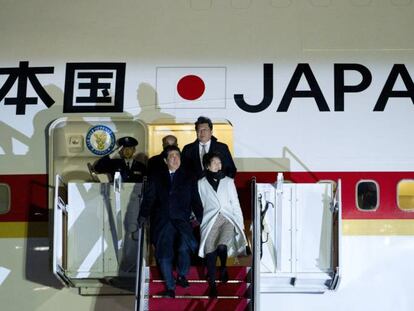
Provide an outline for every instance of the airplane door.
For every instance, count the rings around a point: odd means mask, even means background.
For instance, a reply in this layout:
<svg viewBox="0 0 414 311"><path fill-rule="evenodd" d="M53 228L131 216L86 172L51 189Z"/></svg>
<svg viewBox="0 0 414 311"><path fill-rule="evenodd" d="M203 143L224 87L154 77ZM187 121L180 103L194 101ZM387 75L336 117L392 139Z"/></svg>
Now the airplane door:
<svg viewBox="0 0 414 311"><path fill-rule="evenodd" d="M142 183L123 183L117 172L115 182L109 182L114 176L101 176L93 173L93 162L116 148L116 142L120 137L131 136L139 140L135 160L145 161L145 157L147 130L145 125L138 120L122 118L63 118L55 121L49 129L49 176L56 176L52 185L55 189L54 195L49 197L53 207L53 273L66 285L80 288L80 294L124 294L133 292L136 268L137 241L133 238L137 228L137 218L142 195Z"/></svg>

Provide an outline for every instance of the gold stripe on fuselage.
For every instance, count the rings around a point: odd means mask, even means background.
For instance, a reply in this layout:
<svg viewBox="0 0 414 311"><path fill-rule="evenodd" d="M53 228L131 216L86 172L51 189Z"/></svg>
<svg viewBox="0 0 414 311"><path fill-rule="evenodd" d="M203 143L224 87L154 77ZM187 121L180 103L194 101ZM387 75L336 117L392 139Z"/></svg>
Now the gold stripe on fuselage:
<svg viewBox="0 0 414 311"><path fill-rule="evenodd" d="M391 235L389 236L398 235L414 235L414 219L377 219L373 220L359 219L342 220L342 234L345 236L372 235ZM48 237L48 222L2 222L0 225L0 238L20 238L29 237L33 238L40 237Z"/></svg>
<svg viewBox="0 0 414 311"><path fill-rule="evenodd" d="M48 226L49 226L48 222L0 222L0 238L22 238L29 237L33 238L40 237L48 237Z"/></svg>
<svg viewBox="0 0 414 311"><path fill-rule="evenodd" d="M347 220L343 220L342 225L342 231L343 235L357 236L358 235L381 235L385 236L406 235L414 235L414 219L376 219L372 220L360 219L349 219Z"/></svg>

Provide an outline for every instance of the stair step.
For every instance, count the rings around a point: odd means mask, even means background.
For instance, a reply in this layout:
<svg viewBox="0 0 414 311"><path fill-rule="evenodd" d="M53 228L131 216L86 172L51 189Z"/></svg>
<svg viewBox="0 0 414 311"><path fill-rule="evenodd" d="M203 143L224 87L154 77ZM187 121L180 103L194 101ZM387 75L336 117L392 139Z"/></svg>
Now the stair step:
<svg viewBox="0 0 414 311"><path fill-rule="evenodd" d="M173 299L169 298L150 298L148 302L149 304L149 310L154 311L181 311L185 310L192 311L230 311L228 310L237 311L243 311L248 310L249 299L244 298L230 299L232 298L218 299L213 299L203 298L199 299L177 298Z"/></svg>
<svg viewBox="0 0 414 311"><path fill-rule="evenodd" d="M246 296L249 284L243 282L229 283L223 283L217 282L217 288L219 296L231 296L244 297ZM189 288L183 288L179 286L176 287L176 296L207 296L209 291L209 286L207 282L191 282ZM149 295L157 295L165 290L165 282L151 282L149 285Z"/></svg>
<svg viewBox="0 0 414 311"><path fill-rule="evenodd" d="M242 266L231 266L227 268L229 276L229 280L233 280L246 281L248 273L250 267ZM188 274L187 275L187 280L206 280L206 271L205 267L201 266L191 266ZM159 270L156 266L150 266L150 280L163 280ZM219 272L217 272L216 278L219 279Z"/></svg>

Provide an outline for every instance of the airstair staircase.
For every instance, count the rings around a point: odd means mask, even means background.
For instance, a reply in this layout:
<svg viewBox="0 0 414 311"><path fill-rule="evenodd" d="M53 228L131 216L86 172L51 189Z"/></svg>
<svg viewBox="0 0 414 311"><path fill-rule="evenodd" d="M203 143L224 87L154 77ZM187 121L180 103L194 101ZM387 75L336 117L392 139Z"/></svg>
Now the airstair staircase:
<svg viewBox="0 0 414 311"><path fill-rule="evenodd" d="M165 289L165 283L152 255L153 252L149 244L146 229L139 229L138 240L139 245L138 249L137 264L138 269L137 273L135 295L135 311L223 311L252 311L256 309L256 305L254 297L255 287L255 281L257 281L257 276L254 272L258 262L255 259L254 253L249 255L236 258L229 258L227 262L227 269L229 278L226 283L221 282L219 272L217 272L216 279L217 290L218 296L214 298L209 297L209 285L207 279L207 270L200 260L194 260L187 276L190 286L185 289L177 285L175 292L175 298L166 298L160 295ZM254 246L255 240L254 235L248 237ZM246 229L250 227L250 218L245 224Z"/></svg>
<svg viewBox="0 0 414 311"><path fill-rule="evenodd" d="M223 310L231 310L240 311L249 310L250 298L249 267L243 266L236 266L228 267L229 281L226 283L217 282L218 298L208 298L209 287L206 278L206 272L202 266L192 266L187 277L190 283L189 288L176 287L176 299L162 297L158 295L165 290L165 285L157 267L153 266L146 269L147 273L145 283L144 310L159 311L174 311L191 310L195 311L202 310L216 311Z"/></svg>

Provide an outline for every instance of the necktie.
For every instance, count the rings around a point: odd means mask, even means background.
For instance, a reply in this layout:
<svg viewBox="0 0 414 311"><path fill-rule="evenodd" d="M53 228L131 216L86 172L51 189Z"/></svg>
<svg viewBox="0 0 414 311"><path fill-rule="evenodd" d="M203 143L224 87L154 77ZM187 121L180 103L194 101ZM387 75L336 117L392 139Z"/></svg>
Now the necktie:
<svg viewBox="0 0 414 311"><path fill-rule="evenodd" d="M171 184L173 182L174 174L176 173L172 172L170 174L170 178Z"/></svg>
<svg viewBox="0 0 414 311"><path fill-rule="evenodd" d="M202 147L200 155L201 166L203 169L203 158L206 153L206 145L204 144L201 145Z"/></svg>

